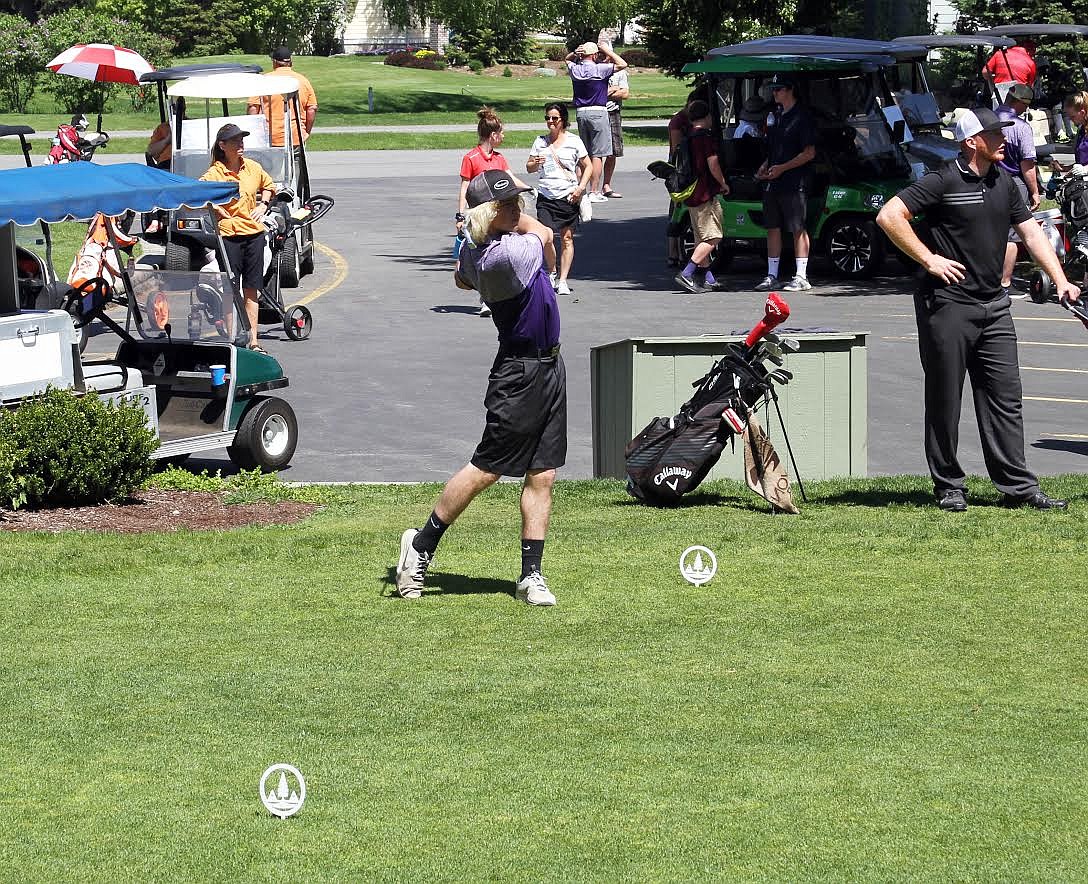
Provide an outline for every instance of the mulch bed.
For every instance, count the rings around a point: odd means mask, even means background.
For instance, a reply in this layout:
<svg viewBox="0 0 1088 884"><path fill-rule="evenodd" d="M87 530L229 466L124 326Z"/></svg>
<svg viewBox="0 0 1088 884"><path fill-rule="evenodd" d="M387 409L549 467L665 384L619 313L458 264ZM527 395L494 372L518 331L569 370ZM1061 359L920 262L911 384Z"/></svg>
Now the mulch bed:
<svg viewBox="0 0 1088 884"><path fill-rule="evenodd" d="M148 489L121 503L93 506L34 511L0 511L0 531L36 531L54 533L69 531L96 531L122 533L166 532L180 529L203 530L220 530L248 526L283 525L298 522L318 509L318 505L293 501L261 502L230 504L224 503L226 493L176 491L157 489Z"/></svg>

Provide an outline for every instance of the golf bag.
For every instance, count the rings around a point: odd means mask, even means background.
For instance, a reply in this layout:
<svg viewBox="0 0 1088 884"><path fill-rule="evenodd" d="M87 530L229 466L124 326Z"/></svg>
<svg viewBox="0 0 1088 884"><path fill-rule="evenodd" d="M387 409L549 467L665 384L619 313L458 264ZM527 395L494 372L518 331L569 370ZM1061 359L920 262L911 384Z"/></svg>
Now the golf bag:
<svg viewBox="0 0 1088 884"><path fill-rule="evenodd" d="M719 460L726 444L746 427L748 411L768 392L769 381L747 362L740 347L732 347L730 353L714 364L706 375L694 382L695 392L674 417L655 417L625 448L627 491L637 499L654 506L676 506L684 495L696 489Z"/></svg>

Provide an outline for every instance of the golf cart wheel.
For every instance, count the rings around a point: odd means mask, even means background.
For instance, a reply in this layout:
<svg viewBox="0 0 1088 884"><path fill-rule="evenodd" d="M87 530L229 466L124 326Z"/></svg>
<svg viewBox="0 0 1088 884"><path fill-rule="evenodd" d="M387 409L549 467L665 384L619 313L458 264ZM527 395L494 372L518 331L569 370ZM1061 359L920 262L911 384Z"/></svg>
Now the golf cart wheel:
<svg viewBox="0 0 1088 884"><path fill-rule="evenodd" d="M258 468L264 471L273 471L283 468L290 462L297 444L297 421L291 406L281 398L255 398L239 422L234 442L227 450L231 461L244 470Z"/></svg>
<svg viewBox="0 0 1088 884"><path fill-rule="evenodd" d="M1040 304L1048 303L1054 299L1055 288L1053 282L1048 273L1041 269L1037 269L1033 273L1030 279L1029 288L1031 300L1035 303Z"/></svg>
<svg viewBox="0 0 1088 884"><path fill-rule="evenodd" d="M303 240L302 256L299 263L300 271L300 275L304 276L313 274L315 267L315 245L312 233L312 229L307 228L303 231L306 235Z"/></svg>
<svg viewBox="0 0 1088 884"><path fill-rule="evenodd" d="M283 321L285 332L290 339L298 341L305 340L310 336L312 329L312 315L306 306L296 305L288 310Z"/></svg>
<svg viewBox="0 0 1088 884"><path fill-rule="evenodd" d="M285 238L283 250L278 254L278 269L280 285L286 288L293 288L298 287L300 279L300 273L298 253L298 246L295 236L291 235Z"/></svg>
<svg viewBox="0 0 1088 884"><path fill-rule="evenodd" d="M187 272L201 269L202 263L196 254L196 249L188 243L171 239L165 243L165 257L164 270L169 271L180 271Z"/></svg>
<svg viewBox="0 0 1088 884"><path fill-rule="evenodd" d="M872 276L882 263L884 238L873 220L856 217L847 217L832 222L825 236L827 252L832 263L840 274L849 278L862 278Z"/></svg>

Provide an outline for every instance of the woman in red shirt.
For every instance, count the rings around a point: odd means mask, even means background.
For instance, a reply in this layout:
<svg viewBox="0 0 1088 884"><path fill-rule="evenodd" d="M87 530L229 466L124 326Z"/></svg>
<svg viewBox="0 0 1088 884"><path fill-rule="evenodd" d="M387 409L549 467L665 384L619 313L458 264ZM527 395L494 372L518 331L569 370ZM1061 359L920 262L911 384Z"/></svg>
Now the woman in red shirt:
<svg viewBox="0 0 1088 884"><path fill-rule="evenodd" d="M495 169L509 172L509 167L505 158L497 149L504 139L503 124L498 116L492 108L486 106L477 111L478 123L478 145L462 157L460 172L461 183L459 192L457 212L455 216L456 238L454 248L454 259L458 257L465 238L461 234L467 203L466 196L469 182L477 175L489 169ZM490 310L481 298L479 308L479 316L490 316ZM519 187L525 186L516 177L512 176Z"/></svg>

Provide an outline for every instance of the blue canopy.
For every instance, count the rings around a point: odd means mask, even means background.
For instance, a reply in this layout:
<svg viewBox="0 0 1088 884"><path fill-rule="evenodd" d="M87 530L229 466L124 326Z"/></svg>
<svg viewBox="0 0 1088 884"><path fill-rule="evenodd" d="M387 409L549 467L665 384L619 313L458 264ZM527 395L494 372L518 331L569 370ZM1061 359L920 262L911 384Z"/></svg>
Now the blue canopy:
<svg viewBox="0 0 1088 884"><path fill-rule="evenodd" d="M209 204L223 204L238 198L238 184L199 181L140 164L98 165L87 161L50 166L41 166L0 171L0 226L12 221L20 225L29 225L39 221L56 222L68 219L89 219L99 212L109 215L119 215L126 211L149 212L158 209L168 210L186 206L194 208Z"/></svg>

